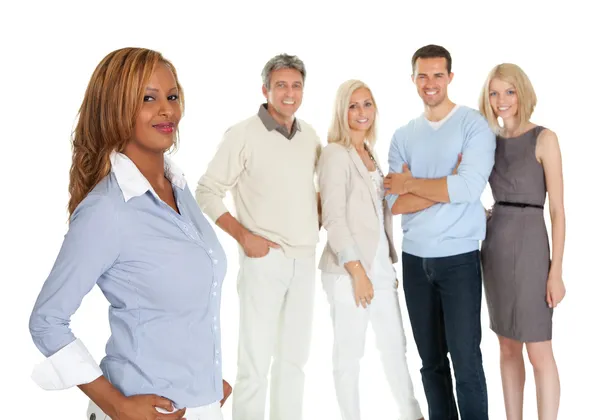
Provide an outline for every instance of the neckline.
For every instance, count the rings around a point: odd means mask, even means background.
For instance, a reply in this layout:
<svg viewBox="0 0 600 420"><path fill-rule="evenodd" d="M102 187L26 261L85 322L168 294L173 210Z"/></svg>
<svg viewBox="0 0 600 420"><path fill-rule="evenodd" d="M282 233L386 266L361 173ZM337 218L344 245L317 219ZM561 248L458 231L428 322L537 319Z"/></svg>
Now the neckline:
<svg viewBox="0 0 600 420"><path fill-rule="evenodd" d="M528 130L527 130L519 135L518 136L510 137L506 137L499 135L497 136L500 137L502 139L508 140L512 140L517 139L524 136L534 130L541 126L538 125L535 125L535 126Z"/></svg>
<svg viewBox="0 0 600 420"><path fill-rule="evenodd" d="M454 107L441 119L437 121L432 121L428 119L425 112L422 114L424 118L428 123L435 124L439 124L449 119L453 114L455 112L458 110L459 104L454 104Z"/></svg>
<svg viewBox="0 0 600 420"><path fill-rule="evenodd" d="M455 104L451 111L442 119L438 121L431 121L427 119L425 113L422 113L421 116L424 123L428 128L434 132L438 132L440 130L450 122L458 112L462 106L459 104Z"/></svg>

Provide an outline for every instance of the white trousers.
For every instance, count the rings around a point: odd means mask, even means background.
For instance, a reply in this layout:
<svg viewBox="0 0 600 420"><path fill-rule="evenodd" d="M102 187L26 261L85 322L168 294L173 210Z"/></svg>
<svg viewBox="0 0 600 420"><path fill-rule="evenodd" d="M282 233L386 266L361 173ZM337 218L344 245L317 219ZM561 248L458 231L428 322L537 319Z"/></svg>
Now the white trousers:
<svg viewBox="0 0 600 420"><path fill-rule="evenodd" d="M420 407L414 395L413 385L408 369L406 354L406 343L397 291L394 287L387 287L382 290L375 289L372 303L366 308L356 306L351 278L347 275L322 273L323 286L329 301L334 333L333 364L333 373L337 399L343 420L360 420L359 387L359 366L364 350L367 325L370 320L376 339L376 344L379 351L386 377L400 412L402 420L416 420L422 417Z"/></svg>
<svg viewBox="0 0 600 420"><path fill-rule="evenodd" d="M223 420L222 414L220 406L220 402L216 402L205 406L191 408L187 408L184 417L187 420ZM88 407L87 416L87 420L112 420L91 400ZM168 413L164 410L157 407L157 411L161 413Z"/></svg>
<svg viewBox="0 0 600 420"><path fill-rule="evenodd" d="M259 258L240 257L240 269L238 279L238 290L240 302L239 344L238 351L238 372L232 396L233 420L264 420L268 377L270 370L270 420L301 420L305 379L304 368L309 356L314 300L315 276L315 256L296 259L286 257L280 249L272 249L265 257Z"/></svg>

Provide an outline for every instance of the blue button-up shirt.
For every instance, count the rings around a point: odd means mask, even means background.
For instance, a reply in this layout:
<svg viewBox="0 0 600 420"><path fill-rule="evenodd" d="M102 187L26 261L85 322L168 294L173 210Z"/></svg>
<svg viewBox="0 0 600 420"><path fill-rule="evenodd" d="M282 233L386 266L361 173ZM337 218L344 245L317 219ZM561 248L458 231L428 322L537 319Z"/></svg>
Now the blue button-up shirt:
<svg viewBox="0 0 600 420"><path fill-rule="evenodd" d="M165 173L172 183L179 214L161 200L133 163L125 155L114 153L111 157L112 171L88 194L72 215L69 228L54 266L41 291L30 319L30 329L35 344L46 357L51 357L76 340L69 327L70 318L80 305L83 298L97 284L110 303L109 320L112 333L106 347L106 355L100 364L101 371L111 383L125 395L156 394L172 400L177 407L198 407L218 401L223 397L219 321L221 288L226 269L226 257L214 231L199 209L180 171L167 159Z"/></svg>

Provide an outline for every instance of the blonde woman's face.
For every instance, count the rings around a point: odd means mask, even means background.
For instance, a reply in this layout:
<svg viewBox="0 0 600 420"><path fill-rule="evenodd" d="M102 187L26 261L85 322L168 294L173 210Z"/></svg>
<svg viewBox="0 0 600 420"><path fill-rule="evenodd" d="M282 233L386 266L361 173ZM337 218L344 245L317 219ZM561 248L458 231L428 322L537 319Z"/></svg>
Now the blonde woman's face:
<svg viewBox="0 0 600 420"><path fill-rule="evenodd" d="M348 111L348 121L350 129L356 131L361 131L366 132L373 125L376 110L372 96L369 90L365 88L358 88L351 96Z"/></svg>
<svg viewBox="0 0 600 420"><path fill-rule="evenodd" d="M493 111L496 116L501 118L504 120L512 118L516 116L518 111L518 96L515 88L512 84L495 77L490 83L490 95L489 99Z"/></svg>

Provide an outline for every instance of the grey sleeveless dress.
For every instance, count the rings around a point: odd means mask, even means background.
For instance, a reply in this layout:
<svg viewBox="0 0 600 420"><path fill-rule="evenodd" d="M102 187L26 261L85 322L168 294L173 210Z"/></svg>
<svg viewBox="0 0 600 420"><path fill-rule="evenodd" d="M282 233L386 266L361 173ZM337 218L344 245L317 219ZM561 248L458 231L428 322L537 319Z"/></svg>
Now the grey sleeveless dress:
<svg viewBox="0 0 600 420"><path fill-rule="evenodd" d="M490 328L498 335L523 342L549 341L552 337L552 311L546 303L546 288L550 263L549 241L545 223L543 209L532 207L514 207L498 205L500 201L532 204L544 206L546 196L546 185L542 165L536 160L535 151L538 136L545 128L538 126L515 138L506 139L498 136L495 157L495 164L489 180L495 203L487 225L486 238L483 242L481 252L485 292L490 318Z"/></svg>

